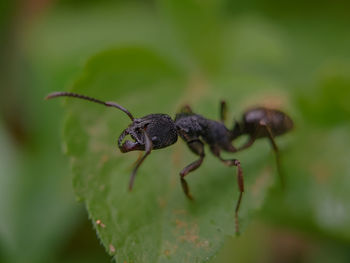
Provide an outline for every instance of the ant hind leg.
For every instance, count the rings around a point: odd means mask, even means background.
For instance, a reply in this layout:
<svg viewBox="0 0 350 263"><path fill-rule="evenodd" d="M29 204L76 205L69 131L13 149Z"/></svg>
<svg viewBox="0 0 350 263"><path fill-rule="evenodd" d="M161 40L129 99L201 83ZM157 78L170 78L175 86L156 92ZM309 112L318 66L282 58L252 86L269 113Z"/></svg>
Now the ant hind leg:
<svg viewBox="0 0 350 263"><path fill-rule="evenodd" d="M265 129L268 135L269 140L273 149L275 153L276 162L277 168L277 172L279 176L281 182L282 188L285 188L285 178L282 171L280 157L279 150L275 141L271 130L269 126L263 121L260 122L261 127Z"/></svg>
<svg viewBox="0 0 350 263"><path fill-rule="evenodd" d="M249 137L248 141L243 145L237 149L237 151L241 151L246 149L253 145L253 144L255 141L256 140L254 136L250 136L252 137Z"/></svg>
<svg viewBox="0 0 350 263"><path fill-rule="evenodd" d="M236 166L237 168L237 179L238 187L240 192L238 200L236 204L235 213L235 228L236 234L239 234L239 225L238 214L242 198L244 191L244 183L243 174L241 166L240 161L236 159L223 159L220 154L220 150L218 147L212 146L211 145L211 150L213 154L217 157L227 166Z"/></svg>

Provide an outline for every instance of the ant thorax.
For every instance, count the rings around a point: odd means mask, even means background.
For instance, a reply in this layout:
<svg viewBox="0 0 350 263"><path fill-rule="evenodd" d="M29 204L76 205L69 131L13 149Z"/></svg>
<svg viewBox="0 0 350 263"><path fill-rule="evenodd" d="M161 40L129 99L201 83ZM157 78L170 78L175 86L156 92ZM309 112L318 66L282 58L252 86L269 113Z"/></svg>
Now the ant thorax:
<svg viewBox="0 0 350 263"><path fill-rule="evenodd" d="M198 114L193 114L181 113L176 115L175 121L175 125L179 135L186 141L202 138L207 144L217 146L226 151L227 145L231 145L231 133L222 122L217 121L208 119Z"/></svg>

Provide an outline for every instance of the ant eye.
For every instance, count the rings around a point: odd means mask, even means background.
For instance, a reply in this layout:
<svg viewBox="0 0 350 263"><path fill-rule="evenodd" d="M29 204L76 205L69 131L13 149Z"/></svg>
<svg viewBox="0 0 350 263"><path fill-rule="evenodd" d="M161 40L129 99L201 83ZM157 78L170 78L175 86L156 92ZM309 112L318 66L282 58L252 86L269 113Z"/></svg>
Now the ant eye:
<svg viewBox="0 0 350 263"><path fill-rule="evenodd" d="M158 137L154 136L153 138L152 136L152 142L158 142Z"/></svg>

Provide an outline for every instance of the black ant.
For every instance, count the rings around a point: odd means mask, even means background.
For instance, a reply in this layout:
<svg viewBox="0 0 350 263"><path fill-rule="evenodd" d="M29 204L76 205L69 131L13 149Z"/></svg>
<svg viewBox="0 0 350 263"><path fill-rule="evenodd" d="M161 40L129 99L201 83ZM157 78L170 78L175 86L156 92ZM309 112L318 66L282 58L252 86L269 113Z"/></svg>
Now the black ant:
<svg viewBox="0 0 350 263"><path fill-rule="evenodd" d="M174 121L168 114L150 114L140 118L134 118L132 114L125 108L114 102L106 102L86 96L69 92L55 92L48 95L45 99L64 96L73 97L90 101L110 107L114 107L119 109L128 115L132 122L121 134L118 140L118 147L122 153L138 150L146 152L137 162L131 174L129 185L129 190L132 189L135 177L138 169L147 156L154 150L164 148L174 144L179 136L184 140L191 151L200 158L186 166L180 173L180 177L182 188L188 199L193 199L184 176L200 167L205 157L204 147L204 143L208 144L212 153L222 162L228 166L237 166L237 171L238 185L240 193L235 210L235 215L236 233L239 233L238 222L238 214L244 190L244 185L242 169L239 160L235 159L225 159L221 157L221 151L234 153L250 147L256 139L268 137L276 154L277 166L281 177L281 173L278 150L274 137L283 134L292 129L293 125L293 121L284 113L278 110L270 109L263 107L256 108L246 111L241 122L236 122L232 130L228 129L225 125L227 107L225 102L221 100L220 109L220 121L210 120L198 114L193 113L192 109L188 105L184 106L176 116ZM241 148L235 148L231 142L243 134L249 134L250 138ZM133 141L128 140L122 141L129 134Z"/></svg>

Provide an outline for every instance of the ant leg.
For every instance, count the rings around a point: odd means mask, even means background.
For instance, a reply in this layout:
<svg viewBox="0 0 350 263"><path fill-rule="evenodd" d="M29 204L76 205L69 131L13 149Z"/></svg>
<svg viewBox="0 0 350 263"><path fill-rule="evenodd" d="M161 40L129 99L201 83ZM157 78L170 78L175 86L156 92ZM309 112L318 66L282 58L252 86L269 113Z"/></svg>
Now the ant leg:
<svg viewBox="0 0 350 263"><path fill-rule="evenodd" d="M247 142L236 150L239 151L249 148L255 141L256 140L255 137L251 136Z"/></svg>
<svg viewBox="0 0 350 263"><path fill-rule="evenodd" d="M151 153L153 147L152 142L147 133L143 129L143 132L145 140L145 153L142 158L138 160L136 165L131 175L129 183L129 191L131 191L133 186L134 180L138 169L147 156Z"/></svg>
<svg viewBox="0 0 350 263"><path fill-rule="evenodd" d="M279 150L276 143L275 142L272 132L269 126L263 121L261 121L260 124L266 131L268 135L269 140L273 149L275 153L276 163L277 167L277 171L279 175L282 187L283 189L285 186L285 181L281 166L280 161L280 157Z"/></svg>
<svg viewBox="0 0 350 263"><path fill-rule="evenodd" d="M191 107L187 104L183 106L182 106L180 110L180 113L185 113L192 114L193 112Z"/></svg>
<svg viewBox="0 0 350 263"><path fill-rule="evenodd" d="M142 152L140 150L138 157L130 166L130 168L131 168L137 165L137 164L141 159L143 156Z"/></svg>
<svg viewBox="0 0 350 263"><path fill-rule="evenodd" d="M225 100L221 100L220 103L220 119L223 124L226 120L227 114L227 104Z"/></svg>
<svg viewBox="0 0 350 263"><path fill-rule="evenodd" d="M244 183L243 174L241 166L240 161L236 159L223 159L220 154L220 150L218 147L212 146L211 149L212 153L217 157L227 166L236 166L237 168L237 179L238 187L240 192L238 200L236 204L235 213L235 228L236 234L239 234L239 225L238 214L243 194L244 190Z"/></svg>
<svg viewBox="0 0 350 263"><path fill-rule="evenodd" d="M205 155L204 150L204 144L198 139L193 139L195 140L187 141L187 144L191 151L200 157L199 159L193 162L188 165L180 172L180 176L182 188L186 196L191 200L193 200L193 198L191 194L190 193L189 187L186 180L184 178L187 174L197 169L202 163Z"/></svg>

